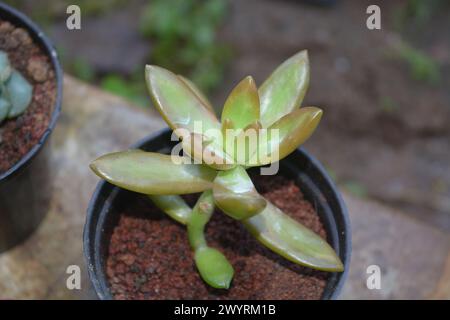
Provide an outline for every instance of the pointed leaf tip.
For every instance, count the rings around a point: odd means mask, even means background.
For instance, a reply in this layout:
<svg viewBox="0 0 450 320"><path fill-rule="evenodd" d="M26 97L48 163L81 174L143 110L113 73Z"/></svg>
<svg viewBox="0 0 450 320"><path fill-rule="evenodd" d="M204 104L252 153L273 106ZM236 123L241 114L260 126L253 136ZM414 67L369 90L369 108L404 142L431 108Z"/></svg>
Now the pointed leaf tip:
<svg viewBox="0 0 450 320"><path fill-rule="evenodd" d="M276 253L295 263L319 270L334 272L340 272L344 270L344 266L332 247L323 239L318 235L284 213L274 205L268 202L267 206L261 213L243 221L244 225L258 241Z"/></svg>
<svg viewBox="0 0 450 320"><path fill-rule="evenodd" d="M183 81L176 75L170 71L160 67L148 64L145 68L147 86L153 102L155 106L172 129L183 128L191 132L200 133L207 132L209 129L220 130L220 124L213 112L207 107L193 90Z"/></svg>
<svg viewBox="0 0 450 320"><path fill-rule="evenodd" d="M269 77L262 85L259 89L259 93L261 105L261 122L264 127L268 127L283 116L296 108L300 107L307 90L309 83L309 61L307 51L303 50L282 63Z"/></svg>
<svg viewBox="0 0 450 320"><path fill-rule="evenodd" d="M259 120L260 114L260 103L257 88L254 80L251 76L247 76L232 90L225 103L222 113L222 121L228 119L232 121L236 129L243 129L251 123Z"/></svg>

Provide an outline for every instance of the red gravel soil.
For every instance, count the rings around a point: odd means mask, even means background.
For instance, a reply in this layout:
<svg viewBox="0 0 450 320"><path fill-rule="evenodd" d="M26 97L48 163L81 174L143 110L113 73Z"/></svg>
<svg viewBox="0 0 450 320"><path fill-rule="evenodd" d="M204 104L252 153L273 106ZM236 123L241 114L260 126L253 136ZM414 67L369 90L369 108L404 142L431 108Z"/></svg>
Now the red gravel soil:
<svg viewBox="0 0 450 320"><path fill-rule="evenodd" d="M56 97L56 87L55 74L48 57L40 47L34 43L27 31L21 28L17 28L7 21L0 20L0 50L7 52L12 65L17 70L33 85L33 98L25 113L16 118L3 121L0 125L0 173L5 172L23 157L40 139L48 127L51 117Z"/></svg>
<svg viewBox="0 0 450 320"><path fill-rule="evenodd" d="M167 217L148 200L140 195L136 195L121 214L117 225L114 229L109 245L107 263L107 277L111 287L111 292L115 299L298 299L321 299L327 279L327 273L299 266L280 257L258 243L240 224L217 210L207 226L207 240L210 245L221 250L229 260L235 269L235 274L230 290L213 289L204 283L196 270L185 227ZM278 176L260 176L255 179L255 184L260 192L269 200L288 214L325 238L326 233L322 224L312 205L307 201L294 181Z"/></svg>

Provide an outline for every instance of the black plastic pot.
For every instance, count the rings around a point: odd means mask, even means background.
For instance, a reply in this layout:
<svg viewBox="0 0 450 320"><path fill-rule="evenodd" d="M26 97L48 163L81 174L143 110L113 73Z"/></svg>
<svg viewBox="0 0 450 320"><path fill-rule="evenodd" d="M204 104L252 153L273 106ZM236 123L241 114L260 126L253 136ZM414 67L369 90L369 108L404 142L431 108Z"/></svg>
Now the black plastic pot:
<svg viewBox="0 0 450 320"><path fill-rule="evenodd" d="M298 149L289 156L281 161L279 174L296 179L303 193L308 200L315 203L317 211L323 222L332 245L343 262L346 270L342 273L334 273L330 276L322 299L336 299L345 281L349 268L351 249L351 238L350 223L345 205L337 189L320 163L312 157L303 149ZM89 276L99 299L112 299L105 272L105 268L108 246L113 228L117 225L119 214L116 210L124 200L126 202L131 192L125 191L102 180L98 185L89 204L83 238L84 244L84 253L88 268ZM176 142L170 142L171 131L166 129L141 141L133 147L154 152L169 153Z"/></svg>
<svg viewBox="0 0 450 320"><path fill-rule="evenodd" d="M63 77L61 67L56 52L51 43L40 28L25 15L12 7L0 2L0 19L8 21L15 26L23 28L28 31L35 44L39 45L48 56L55 73L56 87L56 98L49 126L36 145L13 166L8 170L0 174L0 252L7 250L26 238L37 227L47 211L49 192L45 192L51 188L50 181L51 181L47 158L49 151L46 142L54 128L61 110Z"/></svg>

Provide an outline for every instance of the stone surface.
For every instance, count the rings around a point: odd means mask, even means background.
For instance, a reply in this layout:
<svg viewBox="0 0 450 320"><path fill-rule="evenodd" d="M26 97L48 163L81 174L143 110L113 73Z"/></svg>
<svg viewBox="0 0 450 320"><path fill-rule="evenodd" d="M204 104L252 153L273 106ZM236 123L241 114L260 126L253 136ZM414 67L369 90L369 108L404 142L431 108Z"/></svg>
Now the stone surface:
<svg viewBox="0 0 450 320"><path fill-rule="evenodd" d="M107 152L126 148L148 134L165 126L160 119L147 110L131 107L121 99L102 92L66 76L64 86L64 94L63 111L50 141L52 154L50 166L54 169L54 180L50 208L43 222L27 241L0 255L0 298L55 298L70 299L95 297L90 290L82 253L82 233L88 201L98 181L97 177L91 173L88 164L97 157ZM83 281L81 291L71 291L66 288L66 268L73 264L79 265L82 269Z"/></svg>
<svg viewBox="0 0 450 320"><path fill-rule="evenodd" d="M433 298L450 299L450 268L448 255L450 251L450 238L448 234L427 225L402 213L372 201L359 199L344 193L344 198L349 210L352 227L352 237L353 251L349 277L341 295L341 299L418 299ZM367 266L376 265L381 268L381 290L368 290L366 283L368 277Z"/></svg>
<svg viewBox="0 0 450 320"><path fill-rule="evenodd" d="M89 170L88 165L91 160L104 153L123 149L149 134L166 126L153 110L144 110L131 106L124 101L65 76L63 112L50 142L52 146L51 166L54 172L53 190L48 212L43 222L27 241L0 255L0 298L79 299L96 298L88 281L82 253L82 232L88 202L98 180ZM450 278L449 235L413 219L407 215L371 201L358 199L344 194L350 212L353 229L353 255L349 278L341 295L341 299L362 298L374 299L425 298L450 298ZM365 285L367 276L366 271L367 265L378 264L382 270L381 290L368 290ZM66 270L69 265L80 265L83 278L81 290L67 290L66 285L67 275Z"/></svg>

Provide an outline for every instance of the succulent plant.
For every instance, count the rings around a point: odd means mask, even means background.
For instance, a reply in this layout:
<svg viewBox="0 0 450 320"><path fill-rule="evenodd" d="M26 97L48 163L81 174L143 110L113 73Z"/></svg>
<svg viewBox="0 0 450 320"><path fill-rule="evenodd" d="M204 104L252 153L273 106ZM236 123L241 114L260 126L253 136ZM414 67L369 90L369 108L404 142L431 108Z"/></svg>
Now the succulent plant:
<svg viewBox="0 0 450 320"><path fill-rule="evenodd" d="M184 162L185 157L178 155L166 155L138 150L132 150L104 155L91 163L91 168L100 177L122 188L148 195L157 207L179 223L186 225L197 268L204 281L214 288L229 288L234 272L232 266L221 252L208 246L203 232L214 211L215 205L232 218L240 221L260 243L292 262L315 269L333 272L343 271L343 264L330 245L318 235L284 213L257 192L246 170L251 167L266 165L286 157L308 138L318 125L323 112L319 108L311 107L299 108L309 83L309 63L306 51L301 51L280 65L258 89L252 77L247 77L234 88L225 103L219 122L209 101L192 82L165 69L155 66L146 66L146 81L153 102L166 122L182 140L182 149L194 160L194 164ZM179 195L203 192L192 210ZM256 143L244 143L244 147L231 143L252 132L257 135Z"/></svg>
<svg viewBox="0 0 450 320"><path fill-rule="evenodd" d="M7 53L3 51L0 51L0 123L6 118L12 118L16 117L24 112L31 102L33 89L29 82L16 70L12 68Z"/></svg>

